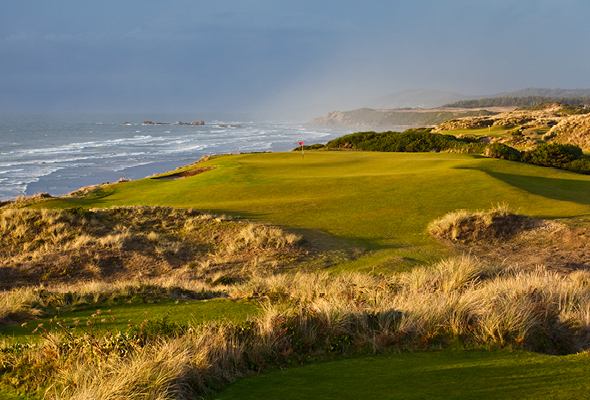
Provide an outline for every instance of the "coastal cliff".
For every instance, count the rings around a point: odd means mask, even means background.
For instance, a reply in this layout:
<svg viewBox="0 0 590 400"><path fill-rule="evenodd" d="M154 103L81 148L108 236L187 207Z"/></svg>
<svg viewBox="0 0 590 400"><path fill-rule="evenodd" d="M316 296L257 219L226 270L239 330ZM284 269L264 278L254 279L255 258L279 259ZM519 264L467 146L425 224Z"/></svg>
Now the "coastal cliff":
<svg viewBox="0 0 590 400"><path fill-rule="evenodd" d="M450 119L471 116L484 116L496 114L495 112L484 110L460 110L439 108L437 109L397 109L393 110L362 108L351 111L331 111L318 118L311 119L307 124L310 125L346 126L356 127L369 126L393 126L397 125L416 126L435 126L444 122Z"/></svg>

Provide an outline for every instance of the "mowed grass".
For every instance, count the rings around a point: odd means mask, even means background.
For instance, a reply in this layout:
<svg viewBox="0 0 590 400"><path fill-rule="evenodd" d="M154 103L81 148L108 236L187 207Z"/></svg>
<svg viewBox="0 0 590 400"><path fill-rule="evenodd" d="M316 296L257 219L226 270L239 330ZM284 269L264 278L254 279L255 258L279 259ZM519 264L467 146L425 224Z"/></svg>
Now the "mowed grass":
<svg viewBox="0 0 590 400"><path fill-rule="evenodd" d="M193 325L205 322L223 320L239 323L245 321L249 315L255 315L261 310L258 303L254 301L243 300L237 301L221 299L189 301L167 301L149 304L143 303L116 305L100 304L77 311L65 312L59 312L55 309L47 310L48 317L27 322L27 327L15 325L0 328L0 334L6 338L21 342L39 339L40 336L30 332L41 324L47 331L62 330L55 322L51 324L50 320L56 316L62 325L73 332L81 329L75 327L74 320L78 319L81 326L86 330L90 330L86 323L90 320L98 330L107 330L125 332L132 326L138 327L145 319L156 323L164 321L185 326L189 324ZM95 315L99 309L99 315ZM115 319L111 322L111 317ZM102 318L106 322L101 322Z"/></svg>
<svg viewBox="0 0 590 400"><path fill-rule="evenodd" d="M448 250L429 236L425 230L429 222L457 209L486 209L497 203L507 203L514 211L535 217L556 218L571 217L590 214L590 177L554 169L472 155L436 153L317 152L306 152L304 159L296 152L249 154L218 157L202 165L218 165L214 170L181 180L160 180L146 179L115 185L104 197L55 199L39 204L44 207L102 207L139 204L194 208L213 213L237 215L246 218L268 222L297 230L309 241L319 246L360 247L371 251L358 261L340 265L339 269L376 269L391 270L429 262L450 254ZM325 241L325 237L335 238L338 242Z"/></svg>
<svg viewBox="0 0 590 400"><path fill-rule="evenodd" d="M587 399L590 389L588 355L551 356L522 352L515 353L474 351L450 352L439 352L390 354L374 357L350 359L298 367L242 379L209 398L218 400L247 399L287 400L292 399L405 399Z"/></svg>

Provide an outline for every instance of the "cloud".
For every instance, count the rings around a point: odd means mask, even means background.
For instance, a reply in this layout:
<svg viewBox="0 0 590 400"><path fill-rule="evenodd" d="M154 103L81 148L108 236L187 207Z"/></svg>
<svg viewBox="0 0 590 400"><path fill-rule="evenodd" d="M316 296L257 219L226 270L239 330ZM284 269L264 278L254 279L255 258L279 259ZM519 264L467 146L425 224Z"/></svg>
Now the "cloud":
<svg viewBox="0 0 590 400"><path fill-rule="evenodd" d="M587 18L590 13L590 5L580 0L551 1L547 0L499 1L468 0L434 1L316 1L278 2L269 0L167 1L72 1L24 2L8 2L0 17L0 104L7 110L94 108L100 103L115 110L166 107L170 109L207 107L211 109L285 109L317 104L321 107L357 103L363 99L419 87L454 91L473 94L514 90L527 86L589 87L587 72L590 55L580 48L580 39L590 34Z"/></svg>

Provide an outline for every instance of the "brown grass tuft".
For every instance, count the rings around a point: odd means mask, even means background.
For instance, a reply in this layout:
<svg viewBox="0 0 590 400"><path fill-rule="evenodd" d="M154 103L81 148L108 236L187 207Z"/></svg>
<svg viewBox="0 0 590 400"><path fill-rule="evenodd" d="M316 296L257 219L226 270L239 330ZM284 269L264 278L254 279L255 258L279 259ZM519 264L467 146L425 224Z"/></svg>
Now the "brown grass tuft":
<svg viewBox="0 0 590 400"><path fill-rule="evenodd" d="M258 271L277 271L302 257L304 253L299 244L299 237L280 228L235 219L225 216L213 216L194 211L164 207L149 207L136 206L86 210L79 208L60 210L2 208L0 212L0 265L0 290L17 286L56 282L68 283L98 278L108 281L181 273L177 269L187 265L207 265L207 268L193 269L191 273L195 278L206 280L222 271L237 278L251 275L253 266ZM250 261L257 259L255 267Z"/></svg>
<svg viewBox="0 0 590 400"><path fill-rule="evenodd" d="M472 212L464 210L460 210L449 213L443 217L430 223L428 227L430 234L436 237L452 241L470 242L479 241L494 241L509 238L533 223L531 219L521 215L513 214L506 204L499 204L488 211L482 211Z"/></svg>

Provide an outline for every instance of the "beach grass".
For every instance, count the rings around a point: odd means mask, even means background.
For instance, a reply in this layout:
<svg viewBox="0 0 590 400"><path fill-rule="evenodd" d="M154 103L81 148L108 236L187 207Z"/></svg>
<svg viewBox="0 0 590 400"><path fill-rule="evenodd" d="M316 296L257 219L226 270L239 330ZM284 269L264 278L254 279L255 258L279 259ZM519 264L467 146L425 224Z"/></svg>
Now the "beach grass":
<svg viewBox="0 0 590 400"><path fill-rule="evenodd" d="M508 203L513 210L533 217L564 218L590 214L590 177L554 169L472 155L439 153L392 153L317 151L306 153L304 158L298 153L264 153L216 157L203 165L218 165L213 170L181 180L164 180L144 179L115 185L101 197L94 196L51 199L35 206L64 208L79 206L87 208L142 204L192 208L217 214L226 214L270 223L294 229L308 241L321 248L358 248L366 250L365 257L337 266L336 270L357 270L372 269L389 271L435 261L451 252L427 233L427 226L431 221L457 209L477 210L486 209L498 203Z"/></svg>
<svg viewBox="0 0 590 400"><path fill-rule="evenodd" d="M508 133L521 128L521 126L503 125L495 125L490 127L469 129L470 128L445 131L444 134L448 134L457 136L460 135L491 136L497 137L506 135Z"/></svg>

